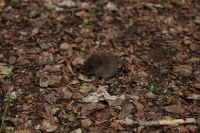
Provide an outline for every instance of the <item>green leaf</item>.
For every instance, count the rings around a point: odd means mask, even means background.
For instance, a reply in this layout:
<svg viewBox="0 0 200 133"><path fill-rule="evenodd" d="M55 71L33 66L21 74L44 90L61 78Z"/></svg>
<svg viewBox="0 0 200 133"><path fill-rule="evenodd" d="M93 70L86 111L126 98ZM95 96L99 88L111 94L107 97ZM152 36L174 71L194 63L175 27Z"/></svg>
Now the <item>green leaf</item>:
<svg viewBox="0 0 200 133"><path fill-rule="evenodd" d="M38 38L36 42L39 43L40 43L40 38Z"/></svg>
<svg viewBox="0 0 200 133"><path fill-rule="evenodd" d="M83 20L84 24L86 24L90 21L87 19L85 19Z"/></svg>
<svg viewBox="0 0 200 133"><path fill-rule="evenodd" d="M12 0L10 1L14 4L16 4L20 1L18 0Z"/></svg>
<svg viewBox="0 0 200 133"><path fill-rule="evenodd" d="M13 72L9 71L5 71L8 73L7 77L11 77L13 74Z"/></svg>

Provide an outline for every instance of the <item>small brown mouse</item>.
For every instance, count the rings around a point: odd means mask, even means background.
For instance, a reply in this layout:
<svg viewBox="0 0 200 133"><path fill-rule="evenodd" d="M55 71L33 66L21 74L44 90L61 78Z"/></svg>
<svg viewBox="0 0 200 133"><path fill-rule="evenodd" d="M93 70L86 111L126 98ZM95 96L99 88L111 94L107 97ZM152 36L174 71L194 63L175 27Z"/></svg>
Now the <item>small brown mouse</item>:
<svg viewBox="0 0 200 133"><path fill-rule="evenodd" d="M94 75L99 78L107 78L111 77L117 72L118 64L117 58L110 52L95 52L91 54L86 61L84 65L84 67L85 71L89 73L90 74Z"/></svg>

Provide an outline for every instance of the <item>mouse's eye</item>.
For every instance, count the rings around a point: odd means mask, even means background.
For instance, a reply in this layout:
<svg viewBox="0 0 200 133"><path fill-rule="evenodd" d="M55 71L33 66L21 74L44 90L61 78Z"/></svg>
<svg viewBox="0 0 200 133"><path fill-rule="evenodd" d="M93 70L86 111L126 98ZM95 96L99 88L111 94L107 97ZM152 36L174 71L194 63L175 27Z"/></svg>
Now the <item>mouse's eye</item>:
<svg viewBox="0 0 200 133"><path fill-rule="evenodd" d="M93 69L93 67L91 66L89 66L89 69Z"/></svg>

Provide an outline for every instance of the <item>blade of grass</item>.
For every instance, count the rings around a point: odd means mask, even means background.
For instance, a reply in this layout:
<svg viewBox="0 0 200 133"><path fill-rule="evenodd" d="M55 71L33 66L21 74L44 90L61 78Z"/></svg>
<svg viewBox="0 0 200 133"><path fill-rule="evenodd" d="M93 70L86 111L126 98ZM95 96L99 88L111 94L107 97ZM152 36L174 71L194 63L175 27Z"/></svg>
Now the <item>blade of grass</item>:
<svg viewBox="0 0 200 133"><path fill-rule="evenodd" d="M6 107L3 114L0 128L0 133L2 132L2 127L3 129L4 122L6 118L8 110L10 106L14 106L12 105L12 101L11 94L12 92L9 90L6 95L6 97L4 101L7 102L6 105Z"/></svg>

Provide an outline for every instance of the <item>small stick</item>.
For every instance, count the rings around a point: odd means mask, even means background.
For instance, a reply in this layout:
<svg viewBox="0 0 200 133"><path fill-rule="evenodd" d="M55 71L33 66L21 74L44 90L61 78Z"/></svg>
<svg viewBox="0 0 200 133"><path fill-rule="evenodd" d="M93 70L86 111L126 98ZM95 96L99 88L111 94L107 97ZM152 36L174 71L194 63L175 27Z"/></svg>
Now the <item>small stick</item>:
<svg viewBox="0 0 200 133"><path fill-rule="evenodd" d="M161 120L149 121L139 120L135 121L129 118L125 118L124 120L117 120L118 123L123 124L131 125L140 124L138 125L147 127L151 126L155 126L164 125L169 125L173 126L171 125L176 125L176 126L180 124L193 123L198 123L198 120L197 120L193 118L186 118L185 120L183 119L171 119Z"/></svg>
<svg viewBox="0 0 200 133"><path fill-rule="evenodd" d="M151 126L166 125L176 125L190 123L198 123L196 122L198 121L193 118L186 118L185 120L181 119L176 119L162 120L152 121L148 121L138 120L140 126L141 125L142 127L142 125L145 126Z"/></svg>
<svg viewBox="0 0 200 133"><path fill-rule="evenodd" d="M91 8L89 7L79 7L81 8L77 8L63 9L55 9L56 12L72 12L85 10Z"/></svg>

